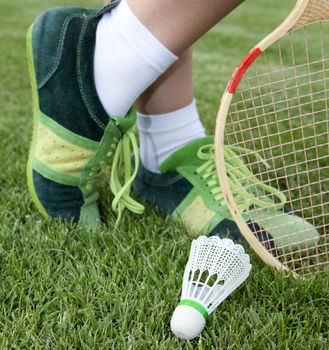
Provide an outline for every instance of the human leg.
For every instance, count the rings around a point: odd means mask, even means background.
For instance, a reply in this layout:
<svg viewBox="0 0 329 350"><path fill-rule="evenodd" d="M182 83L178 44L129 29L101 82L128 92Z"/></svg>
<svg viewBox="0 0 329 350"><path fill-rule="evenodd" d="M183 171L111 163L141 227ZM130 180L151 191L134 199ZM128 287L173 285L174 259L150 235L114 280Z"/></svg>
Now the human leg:
<svg viewBox="0 0 329 350"><path fill-rule="evenodd" d="M190 48L181 54L178 61L173 64L163 75L140 96L135 105L137 109L137 126L139 130L141 163L138 175L134 183L134 192L147 203L155 207L163 214L170 215L175 219L181 219L190 230L203 233L224 236L229 235L237 239L242 238L238 228L232 220L223 199L218 194L214 188L219 186L211 154L204 158L200 149L206 150L213 142L212 137L206 137L196 107L191 109L190 105L193 100L192 65L192 49ZM209 163L208 172L204 174L199 171L207 163ZM216 185L209 188L209 181ZM162 172L158 170L162 164ZM215 190L215 194L209 192ZM184 114L186 110L188 115Z"/></svg>
<svg viewBox="0 0 329 350"><path fill-rule="evenodd" d="M188 48L212 27L245 0L223 0L219 1L213 0L179 0L156 1L152 0L127 0L131 9L140 20L169 50L178 55Z"/></svg>
<svg viewBox="0 0 329 350"><path fill-rule="evenodd" d="M142 96L139 106L157 93L161 93L161 87L168 85L168 74L163 78L161 77L165 72L190 45L239 4L244 0L223 0L219 1L209 0L184 0L180 1L170 0L164 2L149 0L123 0L119 6L101 19L97 31L97 38L95 56L95 82L97 91L104 108L112 115L123 115L141 94ZM146 89L156 82L155 86Z"/></svg>
<svg viewBox="0 0 329 350"><path fill-rule="evenodd" d="M177 47L184 48L184 41L172 35L168 37L167 26L177 27L186 40L192 41L206 29L214 25L215 19L220 19L236 6L239 1L221 1L219 7L218 2L210 1L201 6L200 2L189 2L187 11L190 15L186 16L181 5L175 7L173 1L169 1L164 5L153 1L151 7L149 1L123 1L119 7L102 19L98 28L95 59L95 78L97 91L106 110L110 113L118 115L124 114L137 97L136 105L138 116L141 146L141 157L144 164L149 170L157 170L159 164L172 153L179 148L194 139L205 135L193 100L192 67L192 48L187 48L184 52L180 52L177 62L172 64L175 60L166 52L167 48L154 34L153 30L172 46L178 41ZM166 24L152 21L154 17L161 22L160 13L169 13L174 7L181 12L179 21L171 16ZM191 16L198 17L199 28L191 30L183 30L188 24ZM162 127L162 116L171 124L171 130ZM201 10L202 6L210 7L212 14ZM145 19L152 31L142 23L141 18ZM170 67L161 75L161 66ZM118 37L117 43L113 40L108 40L109 35L113 37ZM141 16L135 16L132 9L136 10ZM179 111L176 121L173 111ZM144 91L147 84L152 86ZM148 116L156 116L156 118L144 118ZM187 112L190 116L183 118ZM171 120L167 117L170 111ZM218 13L213 15L215 8ZM152 126L147 122L152 120ZM196 14L201 15L202 21ZM153 69L156 65L160 69ZM150 134L156 129L155 134Z"/></svg>

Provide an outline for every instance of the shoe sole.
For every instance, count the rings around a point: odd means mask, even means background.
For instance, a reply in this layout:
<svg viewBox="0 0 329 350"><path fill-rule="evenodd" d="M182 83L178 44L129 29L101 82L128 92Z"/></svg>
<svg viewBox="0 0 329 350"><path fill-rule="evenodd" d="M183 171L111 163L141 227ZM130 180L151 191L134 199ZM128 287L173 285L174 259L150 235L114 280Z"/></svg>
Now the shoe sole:
<svg viewBox="0 0 329 350"><path fill-rule="evenodd" d="M32 41L32 37L33 23L29 28L27 34L26 40L27 58L29 75L32 92L33 106L33 122L32 141L31 141L26 170L27 181L28 189L33 201L37 208L40 212L45 218L50 218L46 210L41 203L39 199L34 185L33 176L33 159L35 158L35 154L38 136L38 131L39 119L38 114L40 110L39 107L39 101L37 89L37 85L35 72Z"/></svg>

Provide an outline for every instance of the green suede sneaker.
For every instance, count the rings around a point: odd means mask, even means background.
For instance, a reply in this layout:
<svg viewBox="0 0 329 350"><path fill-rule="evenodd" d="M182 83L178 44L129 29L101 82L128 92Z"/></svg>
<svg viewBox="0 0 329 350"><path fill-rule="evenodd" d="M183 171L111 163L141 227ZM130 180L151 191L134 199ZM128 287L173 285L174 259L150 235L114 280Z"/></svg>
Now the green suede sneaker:
<svg viewBox="0 0 329 350"><path fill-rule="evenodd" d="M133 192L146 203L157 208L162 214L169 215L175 220L180 219L192 234L217 235L221 237L229 237L235 240L242 240L243 237L230 214L221 191L216 171L214 149L212 135L194 141L178 150L160 165L161 174L151 173L140 164L137 176L133 184ZM305 234L309 236L309 241L315 241L319 240L319 234L311 224L289 212L285 206L286 200L285 196L279 191L263 184L259 181L258 187L277 197L278 209L267 209L269 202L259 203L265 209L245 219L249 226L261 242L267 242L268 248L272 249L276 246L301 246L299 242L305 241ZM271 221L275 215L269 211L279 210L287 215L278 215L285 229L278 232L272 232L268 228L275 226ZM303 237L299 238L296 234L291 235L300 226ZM293 237L297 241L293 243L289 237ZM246 199L247 193L240 193ZM232 178L234 178L234 168L232 171Z"/></svg>
<svg viewBox="0 0 329 350"><path fill-rule="evenodd" d="M129 196L130 187L137 170L131 176L130 155L130 145L138 155L138 149L134 134L131 129L135 122L135 113L131 110L125 118L117 118L107 115L97 95L93 78L93 58L97 25L102 15L110 11L118 2L116 1L99 11L76 8L55 8L45 12L38 17L29 29L27 36L27 50L30 78L32 87L34 124L32 142L27 167L27 178L30 194L39 211L46 217L68 219L82 227L91 228L101 223L97 202L99 196L96 185L96 179L102 165L113 155L111 179L111 188L115 196L112 207L120 219L123 209L127 208L138 213L143 212L143 207ZM121 163L125 163L125 179L122 185L118 174L118 169Z"/></svg>
<svg viewBox="0 0 329 350"><path fill-rule="evenodd" d="M214 160L208 150L213 144L213 137L209 136L190 143L177 151L162 163L160 167L161 174L151 173L140 164L137 176L133 184L133 192L147 204L156 207L161 214L169 215L175 220L181 220L191 233L196 234L229 236L236 239L242 239L239 229L231 219L230 214L223 197L216 189L218 185ZM215 193L211 192L215 189Z"/></svg>

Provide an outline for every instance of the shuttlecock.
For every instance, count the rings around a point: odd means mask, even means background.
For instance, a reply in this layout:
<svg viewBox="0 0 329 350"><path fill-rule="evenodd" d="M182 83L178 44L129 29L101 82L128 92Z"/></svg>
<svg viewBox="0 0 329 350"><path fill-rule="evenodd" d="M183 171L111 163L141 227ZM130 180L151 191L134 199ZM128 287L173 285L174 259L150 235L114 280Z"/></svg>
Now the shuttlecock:
<svg viewBox="0 0 329 350"><path fill-rule="evenodd" d="M201 333L209 316L221 302L225 300L228 296L246 280L252 267L250 263L249 255L245 253L244 249L241 245L235 244L232 240L215 236L209 238L201 236L192 242L189 258L184 272L181 299L173 314L171 321L171 328L173 333L179 338L187 340L191 340Z"/></svg>

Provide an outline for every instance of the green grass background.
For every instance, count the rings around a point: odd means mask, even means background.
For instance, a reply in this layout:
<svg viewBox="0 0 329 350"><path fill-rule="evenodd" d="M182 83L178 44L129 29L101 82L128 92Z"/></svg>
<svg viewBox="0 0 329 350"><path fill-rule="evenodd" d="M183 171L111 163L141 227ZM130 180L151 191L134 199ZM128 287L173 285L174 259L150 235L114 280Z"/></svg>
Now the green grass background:
<svg viewBox="0 0 329 350"><path fill-rule="evenodd" d="M252 254L253 270L247 282L224 302L212 315L202 336L191 342L181 342L171 335L169 324L172 312L179 299L183 271L188 255L191 238L184 228L158 216L150 207L142 218L128 213L119 231L113 231L114 218L109 209L110 203L106 178L102 182L102 202L105 224L102 229L88 233L79 232L69 225L43 222L26 191L25 168L31 132L31 102L25 57L25 34L29 25L40 11L52 6L67 5L97 6L99 1L57 0L34 0L16 1L0 0L0 222L0 349L264 349L328 349L329 309L328 273L304 281L287 278L263 264L256 256ZM251 47L280 22L294 5L294 0L249 0L199 41L195 46L194 74L196 95L200 112L209 132L213 130L220 96L234 68Z"/></svg>

